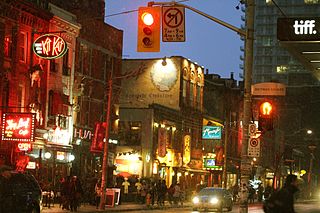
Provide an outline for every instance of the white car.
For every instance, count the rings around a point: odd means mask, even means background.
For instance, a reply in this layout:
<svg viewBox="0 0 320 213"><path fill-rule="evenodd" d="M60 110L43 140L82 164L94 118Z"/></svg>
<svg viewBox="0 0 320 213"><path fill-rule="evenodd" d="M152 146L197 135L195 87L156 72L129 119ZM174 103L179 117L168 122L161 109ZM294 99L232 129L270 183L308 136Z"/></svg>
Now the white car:
<svg viewBox="0 0 320 213"><path fill-rule="evenodd" d="M233 202L231 193L227 190L222 188L208 187L206 187L201 190L197 195L192 198L193 208L194 212L200 209L208 210L209 209L214 209L221 212L226 208L228 211L232 211L233 206Z"/></svg>

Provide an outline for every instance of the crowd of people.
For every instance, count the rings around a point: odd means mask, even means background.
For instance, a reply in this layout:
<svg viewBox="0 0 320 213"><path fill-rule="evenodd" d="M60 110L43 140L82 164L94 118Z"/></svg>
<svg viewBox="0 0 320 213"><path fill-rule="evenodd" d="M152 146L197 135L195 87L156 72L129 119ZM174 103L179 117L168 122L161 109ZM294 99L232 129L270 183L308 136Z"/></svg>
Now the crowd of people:
<svg viewBox="0 0 320 213"><path fill-rule="evenodd" d="M185 192L179 183L174 183L168 188L165 180L150 181L142 180L137 179L134 181L129 182L127 178L124 178L124 181L119 183L117 187L122 188L121 201L134 201L129 199L130 198L134 197L136 203L144 204L150 207L155 205L160 206L164 206L165 200L168 198L169 203L172 205L182 205L185 198ZM98 180L95 186L96 207L98 208L101 196L101 182Z"/></svg>

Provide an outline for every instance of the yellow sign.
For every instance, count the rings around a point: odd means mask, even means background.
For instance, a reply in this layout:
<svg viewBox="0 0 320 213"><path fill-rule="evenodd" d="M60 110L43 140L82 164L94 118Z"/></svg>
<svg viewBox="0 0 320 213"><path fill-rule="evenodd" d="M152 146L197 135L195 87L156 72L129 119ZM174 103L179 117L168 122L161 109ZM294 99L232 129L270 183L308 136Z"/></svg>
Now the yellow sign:
<svg viewBox="0 0 320 213"><path fill-rule="evenodd" d="M189 135L185 135L184 138L184 143L183 158L183 162L184 164L188 164L190 162L191 154L190 147L191 149L191 136Z"/></svg>

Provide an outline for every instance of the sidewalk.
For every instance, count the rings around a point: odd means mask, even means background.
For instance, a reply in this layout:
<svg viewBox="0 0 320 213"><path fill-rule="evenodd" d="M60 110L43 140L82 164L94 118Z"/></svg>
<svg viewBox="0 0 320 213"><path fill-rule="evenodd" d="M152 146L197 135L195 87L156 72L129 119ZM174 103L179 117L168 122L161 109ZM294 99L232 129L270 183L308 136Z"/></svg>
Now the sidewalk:
<svg viewBox="0 0 320 213"><path fill-rule="evenodd" d="M113 207L108 207L107 206L105 210L100 210L95 208L97 207L88 204L82 205L80 207L77 212L99 213L104 212L119 212L132 211L136 211L152 209L159 209L178 208L182 208L181 206L177 207L178 206L172 206L167 202L166 202L164 207L159 207L156 205L148 207L144 204L128 203L124 203L120 205L117 205ZM49 208L45 207L44 206L41 212L44 213L61 213L72 212L68 210L63 210L59 208L59 204L55 204L54 207ZM191 203L186 202L188 203L184 203L183 208L186 208L191 207Z"/></svg>

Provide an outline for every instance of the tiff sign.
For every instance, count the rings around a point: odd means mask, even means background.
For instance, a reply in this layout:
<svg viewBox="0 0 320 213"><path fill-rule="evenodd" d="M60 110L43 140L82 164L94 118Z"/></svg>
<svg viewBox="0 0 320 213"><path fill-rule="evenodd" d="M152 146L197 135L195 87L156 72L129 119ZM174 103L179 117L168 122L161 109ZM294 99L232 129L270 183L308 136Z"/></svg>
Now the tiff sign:
<svg viewBox="0 0 320 213"><path fill-rule="evenodd" d="M318 41L320 40L319 36L320 32L320 17L317 17L313 18L309 17L307 18L278 18L277 23L277 36L278 40L283 41Z"/></svg>
<svg viewBox="0 0 320 213"><path fill-rule="evenodd" d="M3 113L2 116L1 137L2 141L11 141L28 142L32 142L34 141L35 121L35 114L31 113Z"/></svg>

